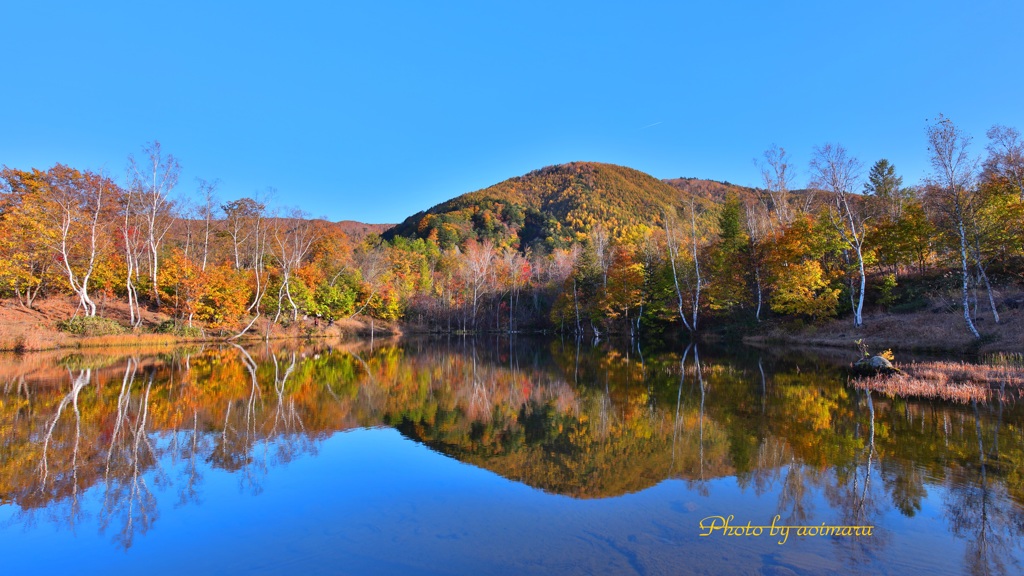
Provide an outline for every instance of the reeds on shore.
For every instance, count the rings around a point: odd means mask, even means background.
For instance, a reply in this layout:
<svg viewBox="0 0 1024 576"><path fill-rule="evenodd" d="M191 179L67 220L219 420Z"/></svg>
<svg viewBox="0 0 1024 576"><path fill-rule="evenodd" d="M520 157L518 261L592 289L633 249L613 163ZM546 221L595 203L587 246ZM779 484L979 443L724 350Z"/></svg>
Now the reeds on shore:
<svg viewBox="0 0 1024 576"><path fill-rule="evenodd" d="M23 352L48 350L58 346L57 339L50 334L37 332L20 332L12 334L8 334L5 330L0 329L0 352L6 351Z"/></svg>
<svg viewBox="0 0 1024 576"><path fill-rule="evenodd" d="M154 334L150 333L76 337L58 333L40 331L8 335L0 334L0 352L6 351L13 352L33 352L67 348L120 347L127 347L156 346L177 344L197 340L178 337L170 334Z"/></svg>
<svg viewBox="0 0 1024 576"><path fill-rule="evenodd" d="M1000 394L1018 393L1024 390L1024 366L1011 362L983 364L971 364L963 362L935 361L898 366L900 373L891 375L880 375L853 379L852 383L855 388L874 391L890 396L935 398L962 403L977 401L987 401Z"/></svg>

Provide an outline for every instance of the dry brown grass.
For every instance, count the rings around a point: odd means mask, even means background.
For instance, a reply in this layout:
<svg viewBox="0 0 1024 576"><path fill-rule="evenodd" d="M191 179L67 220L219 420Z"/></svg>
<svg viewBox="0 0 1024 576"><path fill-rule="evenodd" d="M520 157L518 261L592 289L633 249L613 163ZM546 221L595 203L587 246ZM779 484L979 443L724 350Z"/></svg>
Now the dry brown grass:
<svg viewBox="0 0 1024 576"><path fill-rule="evenodd" d="M57 329L57 322L73 317L76 310L75 302L67 297L53 297L37 301L31 310L11 300L0 302L0 351L30 352L68 348L103 347L133 347L165 345L183 341L171 335L143 333L87 337L74 336ZM111 318L124 325L128 322L126 305L119 302L108 302L103 308L104 317ZM166 319L166 315L145 311L143 325L151 327Z"/></svg>
<svg viewBox="0 0 1024 576"><path fill-rule="evenodd" d="M953 362L922 362L898 367L902 373L889 376L878 376L854 379L852 383L856 388L874 391L890 396L935 398L964 403L989 400L1007 388L1016 394L1024 390L1024 369L1016 366L994 366Z"/></svg>
<svg viewBox="0 0 1024 576"><path fill-rule="evenodd" d="M190 339L168 334L126 334L122 335L112 335L76 338L76 346L81 348L90 347L132 347L169 345L187 342L202 341L202 339Z"/></svg>
<svg viewBox="0 0 1024 576"><path fill-rule="evenodd" d="M863 327L855 328L850 318L832 320L822 324L795 328L791 326L779 326L765 332L745 338L749 342L763 344L777 342L814 346L854 349L853 341L861 339L873 350L891 348L898 351L991 353L998 352L1024 352L1024 309L1000 308L1001 323L993 323L987 310L982 310L976 325L983 338L980 342L970 334L961 312L927 310L905 314L892 314L880 312L865 314Z"/></svg>
<svg viewBox="0 0 1024 576"><path fill-rule="evenodd" d="M165 346L187 342L224 341L236 333L230 329L203 339L191 339L168 334L156 334L148 332L167 319L165 314L143 311L143 332L118 335L83 337L71 335L57 329L57 322L73 317L76 310L75 302L70 298L57 296L36 302L31 310L12 300L0 300L0 351L28 352L72 348ZM341 338L351 336L370 337L370 323L362 319L346 319L337 321L329 326L322 322L316 325L311 321L299 322L287 327L273 324L261 318L247 334L231 341L238 343L270 340L304 338ZM126 303L111 301L102 306L101 315L125 325L129 323ZM396 323L376 321L374 327L375 338L380 338L401 335L401 331Z"/></svg>
<svg viewBox="0 0 1024 576"><path fill-rule="evenodd" d="M37 331L33 331L11 330L0 327L0 351L14 351L19 352L38 351L52 349L59 347L60 334L48 334Z"/></svg>
<svg viewBox="0 0 1024 576"><path fill-rule="evenodd" d="M56 296L37 301L31 310L12 300L0 301L0 350L25 352L87 346L143 345L149 342L158 343L167 337L161 335L139 334L109 337L81 338L57 330L57 322L73 317L76 311L76 302L68 297ZM101 303L100 316L111 318L125 326L128 322L127 304L115 301ZM165 314L143 311L144 326L152 327L167 319ZM126 338L123 342L116 338Z"/></svg>

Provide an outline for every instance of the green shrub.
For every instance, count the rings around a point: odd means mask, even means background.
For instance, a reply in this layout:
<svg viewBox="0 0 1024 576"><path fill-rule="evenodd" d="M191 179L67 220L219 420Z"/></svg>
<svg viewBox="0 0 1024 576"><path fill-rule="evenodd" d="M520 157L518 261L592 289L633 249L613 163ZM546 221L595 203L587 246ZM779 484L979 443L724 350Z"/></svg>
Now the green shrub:
<svg viewBox="0 0 1024 576"><path fill-rule="evenodd" d="M1019 369L1024 369L1024 354L1018 353L1005 353L1001 352L987 355L983 359L983 363L987 365Z"/></svg>
<svg viewBox="0 0 1024 576"><path fill-rule="evenodd" d="M897 299L895 292L898 285L896 275L891 273L884 276L882 280L877 287L878 294L877 303L883 306L890 306L896 303Z"/></svg>
<svg viewBox="0 0 1024 576"><path fill-rule="evenodd" d="M57 326L59 330L80 336L101 336L125 334L129 331L113 319L93 316L95 317L76 317L66 320L57 322Z"/></svg>
<svg viewBox="0 0 1024 576"><path fill-rule="evenodd" d="M894 304L888 308L890 312L898 314L909 313L924 310L930 307L929 299L923 297L919 297L909 301Z"/></svg>
<svg viewBox="0 0 1024 576"><path fill-rule="evenodd" d="M190 326L184 325L175 320L167 320L157 325L155 332L162 334L167 334L187 338L203 338L204 334L201 328L194 326Z"/></svg>

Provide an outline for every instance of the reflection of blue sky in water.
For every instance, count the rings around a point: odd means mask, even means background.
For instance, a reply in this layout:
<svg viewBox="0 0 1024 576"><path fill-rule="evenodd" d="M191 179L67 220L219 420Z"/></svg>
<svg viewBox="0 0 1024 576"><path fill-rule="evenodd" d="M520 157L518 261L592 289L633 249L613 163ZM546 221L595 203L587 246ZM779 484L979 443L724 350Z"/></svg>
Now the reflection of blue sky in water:
<svg viewBox="0 0 1024 576"><path fill-rule="evenodd" d="M175 486L156 486L159 523L155 537L137 537L127 553L111 550L109 533L99 534L95 515L85 518L72 534L42 520L26 531L12 525L12 507L0 508L10 553L7 566L67 573L191 573L508 574L541 573L669 574L694 572L727 573L764 570L770 573L874 572L885 570L897 573L960 573L960 567L949 560L963 557L963 542L949 537L943 515L944 489L932 489L915 518L907 518L888 506L872 542L794 537L783 547L771 538L699 537L698 523L707 515L736 514L736 523L768 523L777 512L787 470L782 470L767 492L756 498L752 486L741 490L733 477L710 480L701 485L672 479L642 492L615 498L580 500L545 493L431 451L390 429L360 429L333 435L318 445L316 455L301 455L286 466L271 467L259 480L258 495L235 474L206 469L197 505L176 506ZM810 524L842 521L818 488L810 488L803 498ZM102 488L94 487L85 495L84 509L94 508L102 498ZM160 467L171 478L183 468L167 460Z"/></svg>
<svg viewBox="0 0 1024 576"><path fill-rule="evenodd" d="M20 573L39 568L70 573L500 573L670 574L685 573L906 573L1017 572L1024 512L1006 487L1019 485L1021 409L1013 404L955 407L937 402L900 402L849 390L825 364L804 363L802 371L778 359L705 359L702 388L692 368L696 353L686 352L686 376L679 387L681 354L648 354L642 365L622 351L578 349L574 346L474 348L461 341L458 347L383 347L374 352L246 353L218 348L172 360L149 357L128 361L75 357L34 387L4 385L0 480L12 488L0 508L0 548L11 550L8 566ZM800 538L793 532L783 547L773 537L699 537L701 518L733 514L733 525L768 524L777 513L786 525L874 524L871 538ZM35 456L48 429L47 485L40 491ZM217 378L191 389L188 380L206 378L208 366ZM80 411L81 447L76 447L76 406ZM363 428L392 421L397 428Z"/></svg>

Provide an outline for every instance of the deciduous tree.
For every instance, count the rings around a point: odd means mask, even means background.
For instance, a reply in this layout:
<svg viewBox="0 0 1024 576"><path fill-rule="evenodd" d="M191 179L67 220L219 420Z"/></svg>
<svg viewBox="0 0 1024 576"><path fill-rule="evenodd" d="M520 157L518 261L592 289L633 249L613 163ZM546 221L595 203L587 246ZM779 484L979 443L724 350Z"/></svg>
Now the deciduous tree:
<svg viewBox="0 0 1024 576"><path fill-rule="evenodd" d="M985 176L1005 178L1017 191L1022 202L1024 202L1024 142L1021 138L1019 131L1014 128L999 125L995 125L986 132L989 141L987 148L989 155L984 164Z"/></svg>
<svg viewBox="0 0 1024 576"><path fill-rule="evenodd" d="M855 205L851 195L859 179L861 166L857 159L848 155L844 147L836 144L826 144L814 148L814 153L810 165L812 186L827 192L831 198L828 214L830 220L849 250L856 258L859 286L851 291L851 305L854 315L854 327L860 327L863 323L862 315L865 296L866 279L864 255L865 228L866 217L861 207Z"/></svg>
<svg viewBox="0 0 1024 576"><path fill-rule="evenodd" d="M967 222L974 207L975 196L974 191L977 160L969 154L970 137L959 128L948 118L940 114L936 120L927 126L926 131L932 171L931 180L941 207L947 214L959 242L959 250L961 263L962 295L961 301L965 323L976 339L981 337L971 318L969 307L968 237Z"/></svg>
<svg viewBox="0 0 1024 576"><path fill-rule="evenodd" d="M702 277L698 245L700 240L696 223L696 209L692 199L690 203L689 234L680 225L675 217L667 212L663 214L667 248L677 300L677 309L684 326L691 333L696 332L698 328L698 317L701 304L701 296L705 281ZM684 301L689 309L684 312ZM685 252L690 252L684 256Z"/></svg>
<svg viewBox="0 0 1024 576"><path fill-rule="evenodd" d="M54 248L58 255L71 289L79 298L85 316L96 316L96 306L89 294L89 283L101 252L105 248L107 235L104 230L107 220L100 217L105 203L114 193L116 185L105 177L89 172L83 172L58 164L49 171L48 183L50 215L58 232Z"/></svg>
<svg viewBox="0 0 1024 576"><path fill-rule="evenodd" d="M157 140L143 146L143 159L137 162L134 156L129 156L129 187L133 189L137 195L141 213L145 226L145 239L149 252L149 262L152 294L158 306L160 302L158 272L160 256L160 247L172 223L172 213L173 203L170 197L171 192L177 184L181 166L173 155L164 155L161 145Z"/></svg>
<svg viewBox="0 0 1024 576"><path fill-rule="evenodd" d="M47 226L48 212L44 201L47 183L46 173L38 170L26 171L4 168L0 173L0 284L14 293L23 305L31 308L44 287L54 261L52 248L58 240L56 227Z"/></svg>
<svg viewBox="0 0 1024 576"><path fill-rule="evenodd" d="M774 215L774 220L769 216L768 224L774 232L775 226L782 227L788 225L791 219L791 211L789 205L789 191L795 176L793 168L785 149L774 144L763 153L763 161L754 160L761 172L764 188L759 190L759 197L769 215Z"/></svg>

